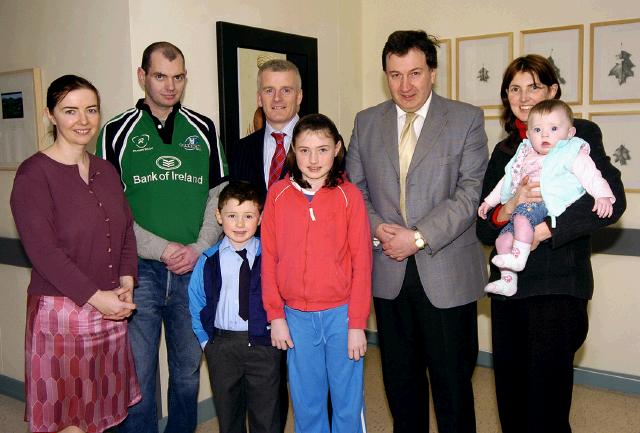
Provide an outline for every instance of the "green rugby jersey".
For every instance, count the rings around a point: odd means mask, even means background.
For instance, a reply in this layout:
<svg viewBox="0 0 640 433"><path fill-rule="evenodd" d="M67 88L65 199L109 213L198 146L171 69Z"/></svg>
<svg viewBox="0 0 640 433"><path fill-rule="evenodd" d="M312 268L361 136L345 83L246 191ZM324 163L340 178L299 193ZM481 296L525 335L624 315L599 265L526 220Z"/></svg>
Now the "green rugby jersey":
<svg viewBox="0 0 640 433"><path fill-rule="evenodd" d="M100 132L97 143L97 155L110 161L119 171L125 194L129 202L136 222L145 229L169 241L187 244L196 242L203 220L209 189L219 185L228 173L223 151L219 145L214 124L209 118L177 104L163 126L151 113L149 108L141 98L136 106L107 122Z"/></svg>

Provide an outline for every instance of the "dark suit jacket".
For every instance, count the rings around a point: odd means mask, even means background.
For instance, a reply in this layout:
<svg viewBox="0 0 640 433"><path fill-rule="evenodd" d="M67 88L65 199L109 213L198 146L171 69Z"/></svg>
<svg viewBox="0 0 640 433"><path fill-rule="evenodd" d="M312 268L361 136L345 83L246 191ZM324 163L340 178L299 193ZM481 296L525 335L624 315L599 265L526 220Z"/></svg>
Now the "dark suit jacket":
<svg viewBox="0 0 640 433"><path fill-rule="evenodd" d="M230 177L233 180L242 180L250 182L257 188L262 200L266 199L267 187L264 177L264 168L263 164L264 154L264 141L265 127L245 137L238 142L233 153L233 159L229 161ZM287 174L286 163L280 176L281 180Z"/></svg>

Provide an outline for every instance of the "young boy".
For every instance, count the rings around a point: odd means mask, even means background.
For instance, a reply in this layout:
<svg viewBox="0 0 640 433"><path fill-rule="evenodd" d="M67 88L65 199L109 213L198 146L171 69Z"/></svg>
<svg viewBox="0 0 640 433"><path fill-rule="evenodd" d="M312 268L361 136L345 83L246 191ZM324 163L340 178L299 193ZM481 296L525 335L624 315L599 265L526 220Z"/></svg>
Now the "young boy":
<svg viewBox="0 0 640 433"><path fill-rule="evenodd" d="M279 371L281 351L271 346L270 329L262 302L261 283L261 250L259 238L254 236L261 220L261 204L257 190L246 182L231 182L220 193L216 218L223 228L225 237L218 243L204 252L196 264L189 285L189 304L192 320L192 327L204 351L207 361L213 396L221 433L244 433L247 413L251 432L276 433L280 431L278 390L280 379Z"/></svg>
<svg viewBox="0 0 640 433"><path fill-rule="evenodd" d="M613 211L614 196L607 182L602 177L589 155L589 144L574 135L573 116L570 106L560 100L552 99L537 103L530 111L527 124L527 138L521 143L512 159L505 168L505 175L480 206L478 210L479 217L486 219L487 212L499 203L505 203L512 198L525 178L530 182L539 182L543 201L527 202L518 204L511 216L511 221L501 232L496 241L497 254L491 261L501 270L501 279L490 283L485 288L486 292L509 296L517 292L517 272L524 270L532 245L535 226L543 222L547 215L551 217L552 227L555 227L555 218L564 212L567 207L587 192L595 198L593 210L600 218L610 217Z"/></svg>

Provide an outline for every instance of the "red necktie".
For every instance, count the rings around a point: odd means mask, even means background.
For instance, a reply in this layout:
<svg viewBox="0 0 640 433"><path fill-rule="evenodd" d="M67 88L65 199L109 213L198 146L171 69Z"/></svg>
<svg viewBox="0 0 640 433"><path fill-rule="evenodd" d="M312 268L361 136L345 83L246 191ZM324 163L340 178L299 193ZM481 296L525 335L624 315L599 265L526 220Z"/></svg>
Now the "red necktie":
<svg viewBox="0 0 640 433"><path fill-rule="evenodd" d="M286 134L274 132L270 135L272 135L276 141L276 148L270 165L269 174L268 189L274 183L280 179L280 177L286 156L286 153L284 147L284 138Z"/></svg>

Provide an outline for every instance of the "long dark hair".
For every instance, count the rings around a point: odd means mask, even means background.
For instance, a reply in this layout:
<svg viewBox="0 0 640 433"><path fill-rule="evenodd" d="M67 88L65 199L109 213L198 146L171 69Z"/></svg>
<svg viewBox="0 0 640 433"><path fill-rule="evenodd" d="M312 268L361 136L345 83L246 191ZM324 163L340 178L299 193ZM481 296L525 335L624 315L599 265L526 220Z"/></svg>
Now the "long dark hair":
<svg viewBox="0 0 640 433"><path fill-rule="evenodd" d="M341 143L340 149L334 159L333 164L325 180L324 186L331 188L335 187L343 183L345 155L345 149L344 142L333 121L323 114L310 114L301 118L294 128L292 135L292 144L287 155L287 167L293 179L303 188L308 189L312 186L304 179L301 171L296 162L295 150L296 142L302 133L307 132L322 133L331 139L336 144Z"/></svg>
<svg viewBox="0 0 640 433"><path fill-rule="evenodd" d="M516 118L511 108L508 98L508 89L516 74L521 72L530 73L533 79L540 80L536 84L542 84L549 87L557 84L557 90L553 99L559 99L561 95L561 91L560 84L555 71L550 62L542 56L534 54L518 57L511 62L504 72L500 94L503 106L501 120L504 125L505 130L509 133L516 130L515 122Z"/></svg>
<svg viewBox="0 0 640 433"><path fill-rule="evenodd" d="M49 113L52 114L56 105L63 99L64 99L69 92L80 89L89 89L95 93L97 100L98 110L100 107L100 96L96 87L90 82L84 78L74 75L63 75L52 82L47 91L47 97L46 102ZM52 125L52 130L53 140L57 139L57 129L55 125Z"/></svg>

